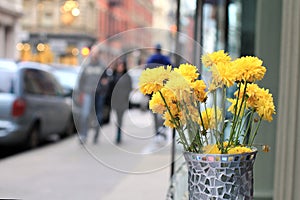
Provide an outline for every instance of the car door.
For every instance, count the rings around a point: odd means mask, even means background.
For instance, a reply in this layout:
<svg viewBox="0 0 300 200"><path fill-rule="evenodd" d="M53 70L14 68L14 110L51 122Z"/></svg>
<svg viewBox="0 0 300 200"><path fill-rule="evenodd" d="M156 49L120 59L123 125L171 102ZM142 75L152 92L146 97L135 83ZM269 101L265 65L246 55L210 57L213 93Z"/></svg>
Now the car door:
<svg viewBox="0 0 300 200"><path fill-rule="evenodd" d="M54 118L53 105L51 99L48 98L48 92L45 88L44 84L43 75L40 70L31 68L27 68L23 70L23 79L24 97L27 103L27 114L36 121L40 121L41 134L44 136L52 132L53 132L54 121L53 118Z"/></svg>
<svg viewBox="0 0 300 200"><path fill-rule="evenodd" d="M47 99L47 103L51 106L51 112L50 110L51 115L49 116L52 124L53 124L52 128L52 132L56 133L60 133L64 130L67 125L68 122L71 115L71 109L70 104L69 106L66 99L64 96L64 92L63 87L62 87L54 76L54 75L49 72L45 71L41 71L42 82L42 86L45 93Z"/></svg>

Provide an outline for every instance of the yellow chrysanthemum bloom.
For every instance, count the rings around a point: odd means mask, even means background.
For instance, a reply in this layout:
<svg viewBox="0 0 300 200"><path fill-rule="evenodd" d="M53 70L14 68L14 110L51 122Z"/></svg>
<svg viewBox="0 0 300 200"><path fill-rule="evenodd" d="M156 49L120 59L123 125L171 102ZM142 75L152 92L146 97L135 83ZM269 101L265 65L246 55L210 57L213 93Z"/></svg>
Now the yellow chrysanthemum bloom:
<svg viewBox="0 0 300 200"><path fill-rule="evenodd" d="M232 148L231 147L228 151L228 154L238 154L247 153L251 153L252 151L251 149L247 147L237 146Z"/></svg>
<svg viewBox="0 0 300 200"><path fill-rule="evenodd" d="M175 105L177 101L178 103L177 97L176 97L174 92L171 90L165 87L163 87L160 92L162 93L162 95L164 98L167 104L175 103Z"/></svg>
<svg viewBox="0 0 300 200"><path fill-rule="evenodd" d="M185 97L187 93L190 93L191 89L189 84L185 78L179 73L174 71L173 70L170 74L169 79L165 85L165 89L166 88L172 91L178 99L180 102Z"/></svg>
<svg viewBox="0 0 300 200"><path fill-rule="evenodd" d="M177 128L175 123L173 122L174 118L173 120L171 116L168 112L165 112L163 116L164 120L165 118L164 125L171 128Z"/></svg>
<svg viewBox="0 0 300 200"><path fill-rule="evenodd" d="M247 84L246 94L247 96L247 103L248 107L257 108L257 104L259 99L262 98L259 96L264 96L265 91L256 84ZM245 86L243 83L241 86L242 92L244 91Z"/></svg>
<svg viewBox="0 0 300 200"><path fill-rule="evenodd" d="M149 102L149 108L155 113L163 114L166 110L166 106L159 92L157 92L153 94Z"/></svg>
<svg viewBox="0 0 300 200"><path fill-rule="evenodd" d="M201 112L202 119L203 121L203 125L201 120L200 123L201 121L200 125L206 129L206 130L215 128L216 124L217 123L220 122L222 115L220 109L217 109L217 121L219 122L216 122L215 111L215 109L213 108L207 108L207 109Z"/></svg>
<svg viewBox="0 0 300 200"><path fill-rule="evenodd" d="M263 66L262 65L263 62L259 58L251 56L245 56L247 57L243 57L239 58L232 62L233 66L236 68L237 76L237 81L246 81L251 83L257 81L257 80L261 80L264 77L266 70L267 69Z"/></svg>
<svg viewBox="0 0 300 200"><path fill-rule="evenodd" d="M172 106L174 106L174 104L177 108L177 99L173 92L166 88L162 88L161 91L159 91L153 94L149 102L149 108L155 113L163 114L166 110L167 112L167 105L172 111Z"/></svg>
<svg viewBox="0 0 300 200"><path fill-rule="evenodd" d="M263 120L272 121L273 119L272 115L275 114L275 106L273 100L272 94L269 93L269 90L263 90L261 95L258 96L260 96L258 102L257 101L257 106L256 111L260 117L262 117Z"/></svg>
<svg viewBox="0 0 300 200"><path fill-rule="evenodd" d="M229 62L227 63L220 63L211 67L212 75L212 84L215 86L210 88L212 89L218 87L222 87L223 85L227 87L229 87L233 85L236 80L236 76L235 69Z"/></svg>
<svg viewBox="0 0 300 200"><path fill-rule="evenodd" d="M171 66L167 66L167 68L164 67L164 66L160 66L162 67L159 67L151 69L147 69L143 71L140 77L139 81L139 85L140 91L144 94L151 94L156 92L162 88L164 84L164 82L168 79L171 72Z"/></svg>
<svg viewBox="0 0 300 200"><path fill-rule="evenodd" d="M190 121L197 122L198 124L202 123L200 121L199 113L197 108L191 105L186 105L186 107L181 109L182 111L182 113L184 113L182 117L186 118L185 119L185 121L192 120Z"/></svg>
<svg viewBox="0 0 300 200"><path fill-rule="evenodd" d="M232 113L233 114L234 114L238 115L239 110L240 112L239 116L237 117L240 117L244 115L245 105L247 109L247 102L246 104L244 103L243 102L243 107L241 108L242 99L239 99L238 101L238 105L236 105L237 103L237 99L228 98L227 100L232 104L229 106L228 111Z"/></svg>
<svg viewBox="0 0 300 200"><path fill-rule="evenodd" d="M226 64L230 62L231 61L231 57L226 53L225 54L224 50L219 50L219 51L211 53L206 54L202 56L202 62L204 66L208 68L214 65L218 65L220 63L224 63Z"/></svg>
<svg viewBox="0 0 300 200"><path fill-rule="evenodd" d="M212 145L211 144L203 147L204 154L221 154L221 152L216 144Z"/></svg>
<svg viewBox="0 0 300 200"><path fill-rule="evenodd" d="M247 103L247 108L250 107L255 109L259 116L268 121L272 121L272 115L275 114L275 108L272 95L268 92L270 91L263 88L261 88L256 84L247 84L246 93L247 99L246 97ZM238 101L241 101L243 92L245 87L245 85L241 83L240 96L240 100ZM237 96L237 92L236 91L235 96ZM233 99L229 101L233 102ZM232 109L231 107L228 109Z"/></svg>
<svg viewBox="0 0 300 200"><path fill-rule="evenodd" d="M175 68L174 71L177 72L183 76L188 82L192 82L197 79L199 75L197 67L193 65L189 64L180 64L179 68Z"/></svg>
<svg viewBox="0 0 300 200"><path fill-rule="evenodd" d="M221 150L219 148L217 144L210 144L208 145L203 147L203 150L205 154L221 154ZM227 147L228 143L227 141L225 142L223 142L223 146L226 147Z"/></svg>
<svg viewBox="0 0 300 200"><path fill-rule="evenodd" d="M193 90L195 96L197 100L201 102L205 102L207 98L206 85L204 81L202 80L196 80L195 82L191 83L191 87Z"/></svg>
<svg viewBox="0 0 300 200"><path fill-rule="evenodd" d="M177 126L175 122L173 121L176 120L177 123L180 122L180 125L187 123L186 122L181 112L179 112L179 111L175 105L174 105L172 106L171 107L171 111L172 115L171 117L170 113L166 111L163 116L163 119L165 119L164 124L164 125L169 127L172 128L177 128ZM172 116L174 117L176 119L173 119Z"/></svg>

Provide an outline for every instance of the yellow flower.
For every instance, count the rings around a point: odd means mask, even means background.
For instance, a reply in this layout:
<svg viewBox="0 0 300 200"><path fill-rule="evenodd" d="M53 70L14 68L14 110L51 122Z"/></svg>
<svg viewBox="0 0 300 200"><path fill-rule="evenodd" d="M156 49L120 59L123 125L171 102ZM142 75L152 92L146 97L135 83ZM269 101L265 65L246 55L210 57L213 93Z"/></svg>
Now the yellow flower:
<svg viewBox="0 0 300 200"><path fill-rule="evenodd" d="M164 103L162 98L159 92L157 92L153 94L149 102L149 108L155 113L163 114L166 110L166 108L165 103Z"/></svg>
<svg viewBox="0 0 300 200"><path fill-rule="evenodd" d="M190 121L197 122L198 124L202 123L200 121L199 112L197 108L198 107L195 107L191 105L185 105L187 106L183 109L182 110L183 114L184 112L184 116L181 116L185 118L185 121L192 120Z"/></svg>
<svg viewBox="0 0 300 200"><path fill-rule="evenodd" d="M177 128L178 123L180 122L180 125L185 124L185 119L183 117L181 112L179 112L179 111L175 105L173 105L172 107L171 105L171 110L172 116L171 116L169 112L165 112L163 116L164 120L165 118L164 125L169 127L172 128ZM172 118L173 115L174 118Z"/></svg>
<svg viewBox="0 0 300 200"><path fill-rule="evenodd" d="M270 91L263 88L261 88L256 84L247 84L246 93L247 99L246 97L247 103L247 107L254 108L258 115L264 119L264 120L271 121L273 120L272 115L275 114L275 108L272 95L268 92ZM241 102L242 95L244 92L245 85L241 83L240 98L239 102L240 101ZM232 106L228 109L232 112ZM237 92L236 91L235 96L237 96ZM233 102L233 99L229 101Z"/></svg>
<svg viewBox="0 0 300 200"><path fill-rule="evenodd" d="M166 88L172 91L178 99L179 101L183 99L184 99L185 96L191 92L191 89L189 84L185 78L180 74L178 72L172 71L170 74L169 79L165 85L165 89Z"/></svg>
<svg viewBox="0 0 300 200"><path fill-rule="evenodd" d="M202 80L196 80L195 82L191 83L191 87L193 90L195 96L197 100L201 102L205 102L207 98L206 85L204 81Z"/></svg>
<svg viewBox="0 0 300 200"><path fill-rule="evenodd" d="M228 150L228 154L236 154L249 153L253 151L249 148L247 147L238 146L231 148Z"/></svg>
<svg viewBox="0 0 300 200"><path fill-rule="evenodd" d="M269 90L263 90L257 103L257 106L256 111L260 117L262 117L263 120L272 121L273 119L272 115L275 114L275 106L273 100L272 94L269 93Z"/></svg>
<svg viewBox="0 0 300 200"><path fill-rule="evenodd" d="M213 108L207 108L207 109L201 112L201 114L203 121L203 125L201 121L200 127L201 126L203 126L206 130L210 129L215 128L216 124L217 123L219 122L220 122L222 116L221 113L220 109L217 108L217 118L216 116L215 118L215 109ZM216 118L218 119L216 123Z"/></svg>
<svg viewBox="0 0 300 200"><path fill-rule="evenodd" d="M235 69L229 62L227 63L222 62L215 65L214 64L211 68L212 74L212 81L213 87L210 88L212 89L216 89L216 87L222 87L223 85L227 87L229 87L233 85L236 79L236 76Z"/></svg>
<svg viewBox="0 0 300 200"><path fill-rule="evenodd" d="M210 144L208 145L203 148L204 154L221 154L221 152L216 144L212 145Z"/></svg>
<svg viewBox="0 0 300 200"><path fill-rule="evenodd" d="M260 125L261 120L271 121L275 112L275 108L272 95L268 90L261 88L253 82L263 79L266 70L262 62L258 57L249 56L241 57L232 62L230 56L222 50L215 52L206 54L201 57L203 65L210 71L208 78L209 83L207 84L199 78L199 72L196 66L187 63L179 65L179 67L172 69L171 66L166 67L162 66L157 68L149 69L144 70L140 78L139 85L140 91L144 94L151 94L152 96L149 102L149 108L155 113L162 115L164 121L164 125L175 129L179 134L178 142L182 144L185 151L189 151L197 153L218 154L239 154L253 151L246 146L252 146ZM236 83L239 89L234 94L235 98L227 100L231 103L228 110L234 114L233 119L225 119L225 102L227 89ZM244 119L245 115L249 116L249 126L244 126ZM225 133L227 122L230 122L230 127L229 134ZM249 133L250 140L245 140L246 132ZM207 101L208 96L213 98L212 101ZM259 116L259 123L255 124ZM219 109L217 105L223 105Z"/></svg>
<svg viewBox="0 0 300 200"><path fill-rule="evenodd" d="M171 66L168 66L166 69L164 66L160 66L162 67L159 67L151 69L147 69L143 71L140 77L139 81L139 85L140 91L144 94L150 94L154 93L158 91L163 87L164 83L169 77L169 75L171 71Z"/></svg>
<svg viewBox="0 0 300 200"><path fill-rule="evenodd" d="M176 95L175 97L175 93L171 90L165 87L161 89L162 96L163 96L165 100L168 105L172 103L175 103L175 105L178 101Z"/></svg>
<svg viewBox="0 0 300 200"><path fill-rule="evenodd" d="M175 68L174 71L179 73L180 74L189 82L191 82L197 79L199 75L198 70L196 67L196 66L189 64L180 64L179 68Z"/></svg>
<svg viewBox="0 0 300 200"><path fill-rule="evenodd" d="M237 81L241 81L254 82L258 80L260 80L264 77L266 70L266 68L261 64L263 63L259 58L250 56L245 56L247 57L243 57L239 58L232 62L234 67L236 68L237 76Z"/></svg>
<svg viewBox="0 0 300 200"><path fill-rule="evenodd" d="M217 144L210 144L206 146L203 148L204 153L207 154L221 154L221 150L219 148ZM225 142L223 142L223 146L226 147L227 147L228 143L227 141Z"/></svg>
<svg viewBox="0 0 300 200"><path fill-rule="evenodd" d="M214 65L219 65L217 64L222 63L226 64L230 62L231 61L231 57L226 53L224 53L224 50L222 50L215 52L206 54L202 56L202 62L204 66L208 68Z"/></svg>
<svg viewBox="0 0 300 200"><path fill-rule="evenodd" d="M228 111L232 113L233 114L235 114L239 116L237 117L240 117L244 115L245 105L247 109L247 104L243 103L243 107L241 108L242 99L239 99L238 101L238 105L236 105L237 103L237 99L228 98L227 100L232 104L229 106ZM240 114L238 115L238 113L240 110Z"/></svg>
<svg viewBox="0 0 300 200"><path fill-rule="evenodd" d="M252 149L247 147L239 146L235 146L237 147L230 147L227 154L234 154L251 153L252 151ZM213 144L215 145L208 145L203 148L205 154L221 154L221 150L218 148L217 144ZM228 143L229 142L224 142L224 147L226 147Z"/></svg>

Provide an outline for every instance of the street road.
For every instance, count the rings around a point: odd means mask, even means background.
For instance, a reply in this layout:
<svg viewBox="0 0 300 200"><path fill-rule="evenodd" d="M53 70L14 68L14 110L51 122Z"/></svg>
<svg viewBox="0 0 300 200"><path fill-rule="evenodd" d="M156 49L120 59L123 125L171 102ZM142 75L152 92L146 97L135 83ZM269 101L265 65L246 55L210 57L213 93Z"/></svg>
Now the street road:
<svg viewBox="0 0 300 200"><path fill-rule="evenodd" d="M114 124L114 115L112 115L112 119L110 124L103 127L99 141L96 145L92 143L93 132L89 131L89 140L85 146L80 145L76 135L55 143L47 145L31 151L26 151L0 160L0 198L5 198L37 200L82 199L118 200L151 199L165 199L169 184L170 168L170 156L171 140L163 141L158 141L153 137L154 131L153 132L152 116L150 112L143 112L137 109L133 109L125 115L123 142L118 147L114 143L116 128Z"/></svg>

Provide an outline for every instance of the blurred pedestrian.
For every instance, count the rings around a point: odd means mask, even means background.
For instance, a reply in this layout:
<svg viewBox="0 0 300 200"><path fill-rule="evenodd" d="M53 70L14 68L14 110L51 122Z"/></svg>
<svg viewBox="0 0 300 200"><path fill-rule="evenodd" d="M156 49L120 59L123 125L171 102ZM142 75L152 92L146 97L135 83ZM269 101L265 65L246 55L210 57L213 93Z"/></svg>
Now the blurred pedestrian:
<svg viewBox="0 0 300 200"><path fill-rule="evenodd" d="M79 139L82 144L86 142L88 134L88 132L91 126L90 117L91 111L93 111L92 109L95 104L95 94L100 75L102 74L105 68L105 65L100 59L99 51L95 50L94 50L88 58L86 62L86 66L83 71L80 78L79 83L79 89L81 93L82 97L82 104L80 116Z"/></svg>
<svg viewBox="0 0 300 200"><path fill-rule="evenodd" d="M109 110L105 110L107 109L106 100L108 93L110 81L110 77L106 74L106 71L104 71L104 72L100 77L95 94L95 109L98 123L95 127L95 133L93 142L94 142L95 145L98 141L99 134L101 126L105 124L106 122L104 121L108 119L106 118L109 118Z"/></svg>
<svg viewBox="0 0 300 200"><path fill-rule="evenodd" d="M116 121L117 128L116 141L115 139L116 144L120 144L122 140L122 133L123 117L124 113L129 107L129 95L132 89L132 81L130 76L128 75L127 70L127 64L125 59L119 59L118 61L117 59L116 67L113 76L113 84L114 88L112 93L111 102L112 108L115 112L117 117L117 123Z"/></svg>
<svg viewBox="0 0 300 200"><path fill-rule="evenodd" d="M147 60L147 63L146 68L153 68L158 67L163 65L164 66L172 65L170 58L167 56L162 54L161 49L162 51L162 46L160 44L156 44L155 47L155 53L150 56Z"/></svg>
<svg viewBox="0 0 300 200"><path fill-rule="evenodd" d="M153 54L147 59L146 68L153 68L163 66L168 66L168 65L172 66L172 64L170 58L167 56L162 54L161 49L162 51L162 48L160 44L156 44L155 47L155 53ZM166 132L166 128L163 124L163 121L162 116L155 113L153 113L154 118L155 130L156 137L161 136L166 140L166 135L165 130ZM148 97L151 98L151 95Z"/></svg>
<svg viewBox="0 0 300 200"><path fill-rule="evenodd" d="M112 64L111 63L105 71L105 76L109 77L108 78L109 83L108 86L108 90L106 94L105 103L105 115L102 121L104 125L110 122L111 103L111 98L114 86L114 80L113 80L115 68L115 63Z"/></svg>

